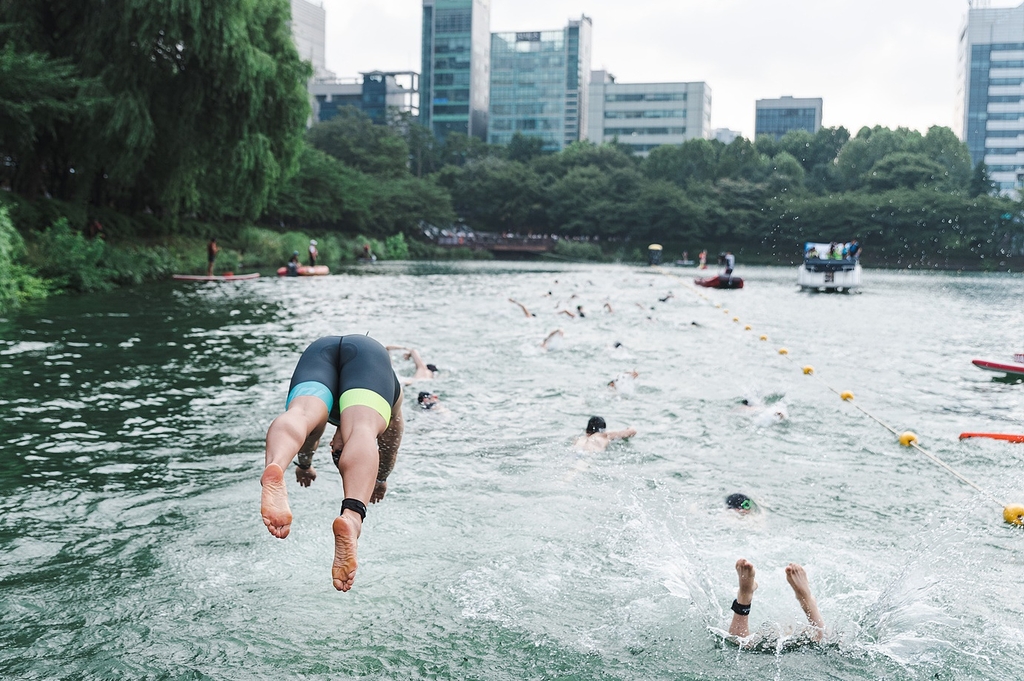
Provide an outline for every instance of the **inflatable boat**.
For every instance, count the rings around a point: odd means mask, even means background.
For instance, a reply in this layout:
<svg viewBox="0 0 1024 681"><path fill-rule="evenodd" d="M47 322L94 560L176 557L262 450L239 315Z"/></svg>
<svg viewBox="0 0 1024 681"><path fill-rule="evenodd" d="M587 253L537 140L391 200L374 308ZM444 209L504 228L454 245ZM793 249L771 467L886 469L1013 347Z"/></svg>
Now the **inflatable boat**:
<svg viewBox="0 0 1024 681"><path fill-rule="evenodd" d="M325 265L320 265L316 266L300 266L298 269L298 276L321 276L329 274L329 267ZM287 276L287 267L282 267L277 270L278 276Z"/></svg>
<svg viewBox="0 0 1024 681"><path fill-rule="evenodd" d="M744 283L742 278L734 276L727 277L722 275L717 275L712 277L698 278L694 278L694 283L699 286L710 288L723 289L740 289L744 287Z"/></svg>
<svg viewBox="0 0 1024 681"><path fill-rule="evenodd" d="M1003 373L1010 377L1020 378L1024 378L1024 363L1017 363L995 362L986 360L976 359L971 362L976 366L984 370Z"/></svg>

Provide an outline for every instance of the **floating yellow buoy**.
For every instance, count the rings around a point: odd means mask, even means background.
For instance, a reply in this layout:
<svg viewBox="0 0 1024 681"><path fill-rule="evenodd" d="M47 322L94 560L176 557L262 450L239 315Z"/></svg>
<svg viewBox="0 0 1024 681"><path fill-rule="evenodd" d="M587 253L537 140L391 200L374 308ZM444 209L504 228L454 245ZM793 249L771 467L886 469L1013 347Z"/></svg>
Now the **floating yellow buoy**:
<svg viewBox="0 0 1024 681"><path fill-rule="evenodd" d="M729 314L729 310L728 309L724 309L723 311L725 314Z"/></svg>
<svg viewBox="0 0 1024 681"><path fill-rule="evenodd" d="M746 331L748 331L752 330L752 327L750 325L746 325L745 328Z"/></svg>
<svg viewBox="0 0 1024 681"><path fill-rule="evenodd" d="M851 401L855 398L851 391L845 391L840 394L841 399L845 401Z"/></svg>
<svg viewBox="0 0 1024 681"><path fill-rule="evenodd" d="M1011 524L1019 526L1024 526L1024 505L1018 504L1011 504L1004 507L1003 512L1005 522Z"/></svg>
<svg viewBox="0 0 1024 681"><path fill-rule="evenodd" d="M808 366L804 366L802 370L805 375L810 375L814 373L814 368L810 365L806 365Z"/></svg>
<svg viewBox="0 0 1024 681"><path fill-rule="evenodd" d="M720 309L721 308L721 304L715 304L715 307Z"/></svg>
<svg viewBox="0 0 1024 681"><path fill-rule="evenodd" d="M761 341L766 341L768 340L768 336L766 335L761 335L760 338Z"/></svg>
<svg viewBox="0 0 1024 681"><path fill-rule="evenodd" d="M784 347L778 350L778 354L783 355L788 355L788 349Z"/></svg>
<svg viewBox="0 0 1024 681"><path fill-rule="evenodd" d="M901 445L909 447L913 443L917 443L919 439L917 435L911 431L905 431L899 436L899 440Z"/></svg>
<svg viewBox="0 0 1024 681"><path fill-rule="evenodd" d="M733 317L733 321L735 322L739 322L739 318L737 317Z"/></svg>

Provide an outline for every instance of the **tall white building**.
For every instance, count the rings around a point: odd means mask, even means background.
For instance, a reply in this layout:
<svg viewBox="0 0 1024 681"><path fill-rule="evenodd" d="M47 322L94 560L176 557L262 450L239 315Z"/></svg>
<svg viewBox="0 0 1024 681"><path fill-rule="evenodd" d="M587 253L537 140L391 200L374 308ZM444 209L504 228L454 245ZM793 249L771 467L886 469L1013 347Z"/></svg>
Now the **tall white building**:
<svg viewBox="0 0 1024 681"><path fill-rule="evenodd" d="M791 96L784 96L777 99L767 99L755 100L755 139L762 135L768 135L779 141L787 132L795 130L804 130L813 134L821 128L822 120L823 100L819 98L795 98Z"/></svg>
<svg viewBox="0 0 1024 681"><path fill-rule="evenodd" d="M708 137L711 133L711 91L705 82L647 83L616 83L613 76L604 71L593 71L590 85L587 138L596 144L615 140L630 147L638 155L645 156L654 148L664 145L677 145L691 139Z"/></svg>
<svg viewBox="0 0 1024 681"><path fill-rule="evenodd" d="M960 35L958 94L956 102L956 118L960 136L966 143L975 164L983 160L1001 193L1018 191L1024 184L1024 4L1015 8L981 8L969 10Z"/></svg>
<svg viewBox="0 0 1024 681"><path fill-rule="evenodd" d="M311 63L314 71L313 78L317 79L334 77L333 73L327 71L325 56L325 21L326 13L321 4L315 4L306 0L291 0L292 21L291 26L293 38L299 55L302 59Z"/></svg>

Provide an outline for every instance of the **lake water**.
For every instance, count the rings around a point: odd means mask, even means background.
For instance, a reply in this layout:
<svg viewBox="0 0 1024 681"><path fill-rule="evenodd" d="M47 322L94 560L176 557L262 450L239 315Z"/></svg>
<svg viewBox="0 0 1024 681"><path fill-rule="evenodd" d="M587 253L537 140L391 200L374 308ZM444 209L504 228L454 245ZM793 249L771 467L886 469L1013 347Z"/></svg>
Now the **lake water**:
<svg viewBox="0 0 1024 681"><path fill-rule="evenodd" d="M740 268L748 288L697 295L686 283L695 271L605 265L468 263L452 265L376 265L326 277L206 284L160 283L104 295L58 298L0 325L0 677L27 679L1013 679L1024 669L1024 533L1003 523L1000 504L964 485L800 371L802 365L896 428L916 431L923 446L1003 503L1024 503L1024 448L991 441L957 441L960 431L1024 432L1024 386L1000 382L969 364L973 357L1007 359L1024 348L1024 276L866 271L861 295L799 294L792 269ZM384 343L414 346L441 370L439 378L406 389L407 430L387 498L367 514L355 587L345 595L331 587L332 522L343 495L325 443L315 459L321 476L309 490L289 485L294 524L286 541L269 536L258 515L263 434L283 406L290 374L303 347L322 335L366 332ZM740 556L759 568L750 626L786 632L804 621L782 570L791 560L805 565L829 630L827 644L754 652L723 643L714 631L727 628ZM601 453L579 454L568 446L593 414L603 416L611 430L634 426L640 434ZM745 517L724 509L724 498L735 491L750 494L761 510ZM414 403L420 389L438 391L448 412L423 412ZM556 327L566 336L546 352L539 342ZM607 382L632 369L639 375L611 390ZM556 311L578 305L587 317L572 319ZM507 300L511 295L537 314L529 319ZM394 352L398 373L410 375L413 367Z"/></svg>

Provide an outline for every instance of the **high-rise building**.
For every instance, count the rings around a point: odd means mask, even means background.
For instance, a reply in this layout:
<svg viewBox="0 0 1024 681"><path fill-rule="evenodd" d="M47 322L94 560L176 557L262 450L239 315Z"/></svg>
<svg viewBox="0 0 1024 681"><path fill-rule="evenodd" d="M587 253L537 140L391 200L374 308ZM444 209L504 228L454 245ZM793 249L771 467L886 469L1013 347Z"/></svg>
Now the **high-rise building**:
<svg viewBox="0 0 1024 681"><path fill-rule="evenodd" d="M291 0L291 12L292 16L291 27L293 37L298 53L302 59L311 63L314 71L313 78L331 78L334 74L327 71L325 57L325 21L326 13L322 6L305 0Z"/></svg>
<svg viewBox="0 0 1024 681"><path fill-rule="evenodd" d="M791 96L784 96L778 99L764 99L756 101L755 138L762 135L769 135L777 140L792 130L805 130L814 134L821 128L823 102L822 98L795 98Z"/></svg>
<svg viewBox="0 0 1024 681"><path fill-rule="evenodd" d="M545 150L559 150L586 135L587 96L589 89L592 22L584 15L580 20L571 20L565 29L551 31L495 33L491 35L490 110L488 126L488 141L493 144L508 144L516 132L541 139Z"/></svg>
<svg viewBox="0 0 1024 681"><path fill-rule="evenodd" d="M419 114L419 74L412 72L387 72L375 71L361 74L362 78L335 78L314 80L308 87L313 99L313 122L323 122L332 119L342 107L352 106L364 112L377 124L386 124L391 113L404 113L417 120Z"/></svg>
<svg viewBox="0 0 1024 681"><path fill-rule="evenodd" d="M742 132L724 128L717 128L712 131L711 138L723 143L727 145L732 143L733 141L742 136Z"/></svg>
<svg viewBox="0 0 1024 681"><path fill-rule="evenodd" d="M657 146L681 143L690 139L705 138L710 135L711 91L705 82L645 83L616 83L614 77L604 71L592 71L589 96L588 129L587 138L597 144L616 140L621 144L631 147L635 154L645 156Z"/></svg>
<svg viewBox="0 0 1024 681"><path fill-rule="evenodd" d="M960 136L966 143L974 163L984 161L993 180L1002 193L1018 191L1024 183L1024 4L1015 8L986 8L970 9L960 34L958 94L956 101L956 118Z"/></svg>
<svg viewBox="0 0 1024 681"><path fill-rule="evenodd" d="M420 110L421 123L429 128L442 140L449 132L459 132L486 139L489 100L490 42L490 21L489 0L423 0L422 35L421 103Z"/></svg>

